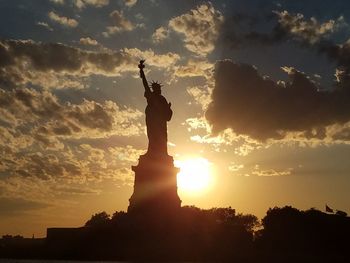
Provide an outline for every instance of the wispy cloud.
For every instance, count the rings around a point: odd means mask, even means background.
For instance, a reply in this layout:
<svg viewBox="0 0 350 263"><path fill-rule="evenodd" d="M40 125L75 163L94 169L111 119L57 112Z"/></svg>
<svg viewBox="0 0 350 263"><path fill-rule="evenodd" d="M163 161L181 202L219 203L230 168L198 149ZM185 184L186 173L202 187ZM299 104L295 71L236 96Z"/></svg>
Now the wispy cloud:
<svg viewBox="0 0 350 263"><path fill-rule="evenodd" d="M50 0L50 2L60 5L61 5L65 4L65 0Z"/></svg>
<svg viewBox="0 0 350 263"><path fill-rule="evenodd" d="M87 6L91 6L99 8L102 7L109 5L109 0L73 0L74 5L78 8L81 9L85 8Z"/></svg>
<svg viewBox="0 0 350 263"><path fill-rule="evenodd" d="M292 35L310 43L313 44L317 42L322 38L329 35L337 30L346 24L343 16L341 16L336 20L329 20L322 23L318 21L315 17L312 17L308 20L305 19L303 15L299 13L295 14L290 14L287 10L279 12L275 12L277 15L280 28L286 32Z"/></svg>
<svg viewBox="0 0 350 263"><path fill-rule="evenodd" d="M53 31L53 28L48 25L48 23L44 22L37 22L36 25L43 27L50 31Z"/></svg>
<svg viewBox="0 0 350 263"><path fill-rule="evenodd" d="M78 22L78 21L72 18L64 17L66 16L61 16L56 13L52 11L48 13L48 17L53 21L62 25L66 27L73 28L77 27L79 23Z"/></svg>
<svg viewBox="0 0 350 263"><path fill-rule="evenodd" d="M137 2L137 0L124 0L124 4L128 7L130 7L134 6Z"/></svg>

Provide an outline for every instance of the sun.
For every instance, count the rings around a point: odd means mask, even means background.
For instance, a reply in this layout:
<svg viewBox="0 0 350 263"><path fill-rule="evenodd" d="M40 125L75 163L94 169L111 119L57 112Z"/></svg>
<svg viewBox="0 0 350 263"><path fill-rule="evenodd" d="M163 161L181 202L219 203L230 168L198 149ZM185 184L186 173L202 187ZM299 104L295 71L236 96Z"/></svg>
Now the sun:
<svg viewBox="0 0 350 263"><path fill-rule="evenodd" d="M210 162L206 159L201 157L195 158L190 158L182 160L175 160L175 165L180 168L180 172L177 175L177 183L179 190L191 193L198 193L207 190L210 186L212 180L211 173L211 166Z"/></svg>

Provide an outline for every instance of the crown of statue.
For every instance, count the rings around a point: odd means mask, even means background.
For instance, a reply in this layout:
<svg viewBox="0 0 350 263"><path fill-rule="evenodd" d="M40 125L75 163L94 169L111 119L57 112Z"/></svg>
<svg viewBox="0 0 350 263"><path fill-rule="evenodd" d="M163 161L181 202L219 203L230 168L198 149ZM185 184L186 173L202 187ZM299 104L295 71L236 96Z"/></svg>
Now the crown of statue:
<svg viewBox="0 0 350 263"><path fill-rule="evenodd" d="M160 83L157 82L159 81L153 81L152 79L151 86L153 88L161 88L162 86L162 84Z"/></svg>

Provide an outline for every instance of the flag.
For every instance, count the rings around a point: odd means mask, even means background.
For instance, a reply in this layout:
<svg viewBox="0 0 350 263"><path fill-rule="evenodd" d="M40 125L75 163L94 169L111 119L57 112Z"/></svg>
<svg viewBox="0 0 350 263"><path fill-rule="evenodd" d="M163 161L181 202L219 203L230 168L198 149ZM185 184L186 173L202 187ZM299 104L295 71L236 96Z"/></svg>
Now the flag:
<svg viewBox="0 0 350 263"><path fill-rule="evenodd" d="M327 213L334 213L333 209L331 208L326 204L325 209Z"/></svg>

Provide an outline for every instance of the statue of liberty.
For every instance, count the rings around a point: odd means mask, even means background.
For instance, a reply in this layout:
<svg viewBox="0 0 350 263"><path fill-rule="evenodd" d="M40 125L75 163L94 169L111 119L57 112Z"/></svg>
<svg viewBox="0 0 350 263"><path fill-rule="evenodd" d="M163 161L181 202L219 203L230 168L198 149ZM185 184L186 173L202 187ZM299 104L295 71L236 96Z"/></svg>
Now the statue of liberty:
<svg viewBox="0 0 350 263"><path fill-rule="evenodd" d="M157 82L150 83L151 87L149 85L146 79L143 69L145 67L144 62L146 61L141 60L138 66L140 70L140 76L142 80L145 91L144 95L147 100L147 106L145 111L146 115L147 136L149 141L147 154L161 156L167 155L167 121L171 121L170 120L172 116L171 103L168 103L166 99L161 94L161 84Z"/></svg>
<svg viewBox="0 0 350 263"><path fill-rule="evenodd" d="M177 193L177 174L179 169L174 166L173 157L168 155L167 150L167 123L171 118L173 113L171 109L171 105L161 94L161 84L157 82L152 82L148 84L143 70L145 61L141 60L138 66L140 70L140 76L142 80L145 91L144 95L147 100L147 106L145 111L146 115L147 136L149 141L148 146L148 150L146 154L140 156L139 161L137 166L132 166L135 176L133 193L129 200L128 213L135 213L146 218L157 218L164 216L163 218L173 218L178 212L181 206L181 201Z"/></svg>

